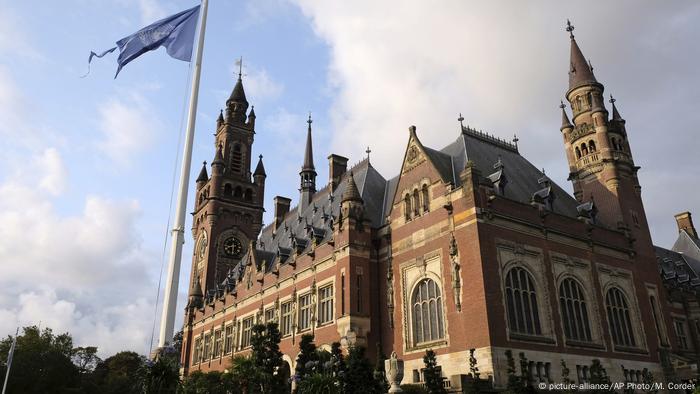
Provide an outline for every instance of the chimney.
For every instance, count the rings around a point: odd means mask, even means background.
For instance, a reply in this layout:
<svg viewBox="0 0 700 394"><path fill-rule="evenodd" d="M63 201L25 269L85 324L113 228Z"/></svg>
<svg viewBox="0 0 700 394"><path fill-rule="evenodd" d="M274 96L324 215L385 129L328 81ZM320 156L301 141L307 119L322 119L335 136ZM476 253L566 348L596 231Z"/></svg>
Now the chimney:
<svg viewBox="0 0 700 394"><path fill-rule="evenodd" d="M274 229L277 229L283 222L286 215L290 209L291 199L281 196L277 196L273 198L274 204Z"/></svg>
<svg viewBox="0 0 700 394"><path fill-rule="evenodd" d="M684 212L675 215L676 220L679 232L685 231L689 235L693 238L698 238L698 235L692 221L692 216L690 212Z"/></svg>
<svg viewBox="0 0 700 394"><path fill-rule="evenodd" d="M328 158L329 162L329 182L331 185L331 190L335 190L335 188L339 185L342 175L347 171L347 166L348 158L343 157L335 154L331 154Z"/></svg>

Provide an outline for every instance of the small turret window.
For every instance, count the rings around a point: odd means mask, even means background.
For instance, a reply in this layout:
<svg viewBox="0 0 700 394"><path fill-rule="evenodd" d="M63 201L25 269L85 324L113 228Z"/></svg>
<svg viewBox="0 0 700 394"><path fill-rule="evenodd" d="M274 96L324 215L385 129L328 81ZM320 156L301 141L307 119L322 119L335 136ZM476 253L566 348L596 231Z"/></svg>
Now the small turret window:
<svg viewBox="0 0 700 394"><path fill-rule="evenodd" d="M240 186L237 186L235 189L234 193L234 197L239 198L241 198L243 194L242 189Z"/></svg>
<svg viewBox="0 0 700 394"><path fill-rule="evenodd" d="M252 201L252 191L251 189L247 189L245 192L244 199L247 201Z"/></svg>
<svg viewBox="0 0 700 394"><path fill-rule="evenodd" d="M576 158L579 159L581 158L581 153L579 148L577 147L575 148Z"/></svg>
<svg viewBox="0 0 700 394"><path fill-rule="evenodd" d="M233 192L231 184L226 183L224 187L224 195L225 197L229 197L232 196Z"/></svg>
<svg viewBox="0 0 700 394"><path fill-rule="evenodd" d="M589 152L591 153L596 152L596 146L594 141L592 140L590 140L588 144L589 148Z"/></svg>
<svg viewBox="0 0 700 394"><path fill-rule="evenodd" d="M584 156L588 154L588 149L586 143L583 143L581 146L581 152Z"/></svg>
<svg viewBox="0 0 700 394"><path fill-rule="evenodd" d="M611 138L611 143L614 150L619 150L619 146L616 138L612 137L614 138Z"/></svg>

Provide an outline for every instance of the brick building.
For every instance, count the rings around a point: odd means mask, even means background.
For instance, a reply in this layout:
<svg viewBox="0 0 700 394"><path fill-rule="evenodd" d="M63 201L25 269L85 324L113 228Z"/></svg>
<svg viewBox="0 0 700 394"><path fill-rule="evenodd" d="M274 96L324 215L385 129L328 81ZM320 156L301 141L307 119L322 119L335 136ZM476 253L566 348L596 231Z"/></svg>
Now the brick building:
<svg viewBox="0 0 700 394"><path fill-rule="evenodd" d="M525 354L535 381L560 381L562 360L567 364L573 381L586 381L592 360L599 359L613 381L638 381L646 368L659 380L694 378L700 347L700 307L695 290L700 283L700 244L689 213L677 215L680 237L672 251L653 246L625 122L611 97L609 108L603 101L603 86L584 57L569 26L571 49L567 98L572 114L562 102L562 137L574 192L571 196L518 153L518 145L463 126L453 134L454 141L440 150L422 145L417 127L411 126L400 174L387 180L366 159L349 169L347 157L328 155L329 180L317 189L310 118L296 208L289 197L274 197L274 222L264 227L262 221L266 173L261 156L251 175L251 156L256 117L246 98L240 76L216 124L215 155L209 176L205 162L197 181L192 233L195 240L189 299L185 316L182 361L184 372L227 369L231 355L249 351L252 326L257 322L277 321L283 336L281 346L289 373L294 369L300 335L313 332L318 346L327 347L335 341L366 346L371 359L378 347L405 360L404 383L421 382L422 356L428 347L436 351L447 384L456 389L468 370L469 349L475 347L479 370L500 388L506 383L506 349Z"/></svg>

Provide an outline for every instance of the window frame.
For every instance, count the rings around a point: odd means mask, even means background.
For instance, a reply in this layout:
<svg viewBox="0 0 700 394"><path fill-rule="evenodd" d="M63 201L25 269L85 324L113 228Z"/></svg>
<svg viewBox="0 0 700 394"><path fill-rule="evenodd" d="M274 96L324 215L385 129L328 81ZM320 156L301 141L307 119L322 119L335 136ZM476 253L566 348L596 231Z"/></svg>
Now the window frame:
<svg viewBox="0 0 700 394"><path fill-rule="evenodd" d="M224 331L224 339L223 354L225 355L229 354L233 352L233 342L234 324L229 324L225 326Z"/></svg>
<svg viewBox="0 0 700 394"><path fill-rule="evenodd" d="M626 294L619 286L612 286L605 291L605 307L608 326L609 331L613 345L617 349L623 348L635 349L639 347L635 333L633 321L633 312ZM611 298L611 294L620 296ZM615 305L611 305L611 301L617 302ZM620 326L621 322L625 326Z"/></svg>
<svg viewBox="0 0 700 394"><path fill-rule="evenodd" d="M526 268L520 265L516 265L505 271L504 280L504 293L506 312L506 319L509 333L517 335L523 335L533 337L545 337L544 330L539 303L539 296L537 292L537 283L534 275ZM524 278L519 273L517 278L511 277L516 272L525 274L524 279L527 280L525 289L520 287L520 281ZM516 304L520 304L520 309L518 309ZM514 279L518 279L516 288L516 284ZM514 295L518 292L518 298Z"/></svg>
<svg viewBox="0 0 700 394"><path fill-rule="evenodd" d="M411 345L415 348L425 347L437 343L447 341L447 331L443 301L444 301L442 287L437 279L430 277L426 277L420 279L415 283L411 292L410 305L409 303L410 315ZM423 316L427 316L429 322L427 326L429 337L426 341L426 328L423 324L425 320ZM430 283L434 284L434 296L430 294ZM435 333L433 333L432 318L435 317ZM420 322L417 320L419 315L416 307L420 305ZM426 283L425 291L423 294L421 286ZM434 314L430 303L434 303ZM419 324L420 326L420 338L419 335ZM426 298L422 299L425 294Z"/></svg>
<svg viewBox="0 0 700 394"><path fill-rule="evenodd" d="M280 304L280 332L282 337L291 336L293 329L293 301L289 300ZM285 308L288 308L288 312L285 314Z"/></svg>
<svg viewBox="0 0 700 394"><path fill-rule="evenodd" d="M317 306L318 326L320 326L334 322L334 287L332 283L327 285L321 286L318 289L318 301Z"/></svg>
<svg viewBox="0 0 700 394"><path fill-rule="evenodd" d="M304 294L299 296L298 301L298 307L299 311L297 320L297 324L298 332L305 331L311 329L312 323L311 319L313 306L312 293L308 292Z"/></svg>
<svg viewBox="0 0 700 394"><path fill-rule="evenodd" d="M565 338L568 341L589 343L593 342L594 332L592 325L590 312L588 306L587 298L587 293L583 285L576 279L569 275L560 281L558 288L558 297L560 312L562 320L562 327ZM567 288L564 287L567 283Z"/></svg>
<svg viewBox="0 0 700 394"><path fill-rule="evenodd" d="M240 348L245 349L251 346L252 332L252 328L254 324L254 316L250 316L245 318L241 320L241 327Z"/></svg>

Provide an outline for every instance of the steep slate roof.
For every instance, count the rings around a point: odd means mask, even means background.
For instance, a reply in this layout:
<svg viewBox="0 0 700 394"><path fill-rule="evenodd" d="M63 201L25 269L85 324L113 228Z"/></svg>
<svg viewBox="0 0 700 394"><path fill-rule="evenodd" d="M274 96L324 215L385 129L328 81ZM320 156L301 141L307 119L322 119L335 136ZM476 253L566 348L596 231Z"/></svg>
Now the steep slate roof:
<svg viewBox="0 0 700 394"><path fill-rule="evenodd" d="M341 200L348 183L347 178L351 173L364 202L365 216L375 228L383 226L392 206L400 175L387 180L365 159L346 172L333 193L328 185L314 194L311 202L301 213L298 206L291 209L275 232L272 224L263 228L256 245L255 258L257 262L267 261L266 271L270 271L276 258L280 257L282 264L297 250L302 253L309 247L314 236L319 244L329 239L339 214ZM543 177L542 172L519 154L516 145L468 128L463 128L461 133L455 141L440 150L424 147L426 153L443 180L458 187L461 183L459 175L468 161L472 161L474 165L485 177L497 171L492 167L500 159L509 182L503 197L529 204L533 195L543 188L537 181ZM557 213L576 218L578 202L558 185L550 181L552 192L557 196L552 209ZM235 282L244 273L244 265L251 257L247 252L240 263L232 269L224 285Z"/></svg>
<svg viewBox="0 0 700 394"><path fill-rule="evenodd" d="M700 262L675 251L666 249L661 247L655 246L655 250L660 274L663 280L672 284L677 287L683 287L694 290L700 285L700 277L697 270L700 269Z"/></svg>

